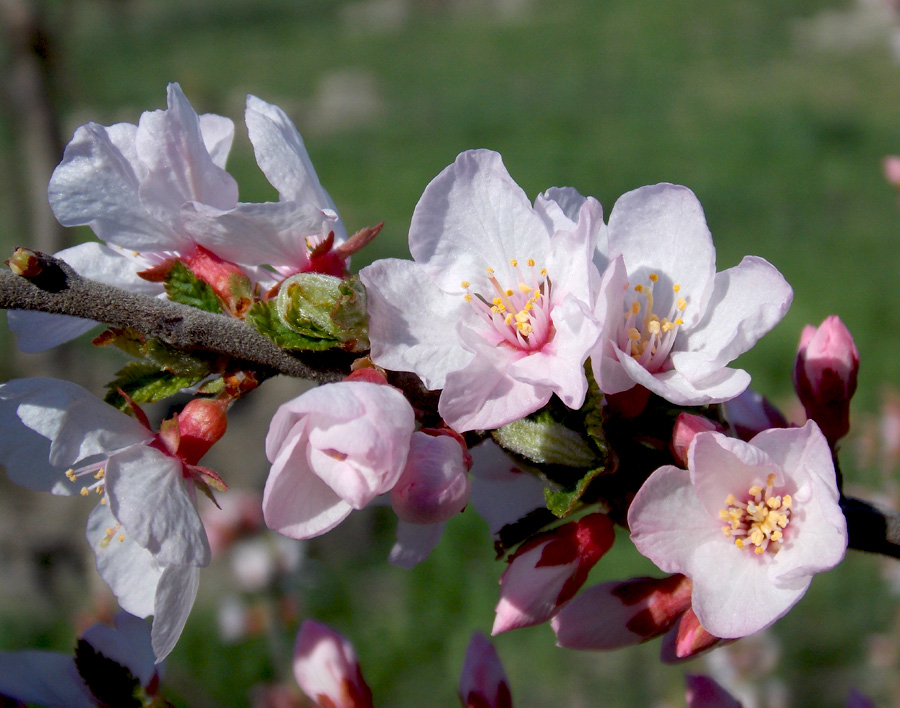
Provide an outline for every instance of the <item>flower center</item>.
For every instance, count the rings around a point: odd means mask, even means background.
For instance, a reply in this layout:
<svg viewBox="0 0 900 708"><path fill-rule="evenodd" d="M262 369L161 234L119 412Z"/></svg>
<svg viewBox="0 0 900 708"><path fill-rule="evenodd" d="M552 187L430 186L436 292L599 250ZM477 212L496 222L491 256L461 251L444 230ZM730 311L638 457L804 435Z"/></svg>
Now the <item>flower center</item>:
<svg viewBox="0 0 900 708"><path fill-rule="evenodd" d="M776 495L774 490L775 474L768 474L766 487L754 486L749 488L746 502L740 502L731 493L725 500L726 507L719 512L720 519L729 523L721 528L726 538L734 538L734 543L739 549L753 548L753 552L758 555L768 551L776 554L782 547L783 531L790 523L792 508L792 500L790 495Z"/></svg>
<svg viewBox="0 0 900 708"><path fill-rule="evenodd" d="M470 281L463 281L460 286L466 289L465 300L471 303L480 317L494 328L503 341L519 349L530 351L538 350L550 339L552 323L550 316L550 281L545 268L537 269L533 259L527 259L527 275L521 271L517 259L511 259L510 264L515 270L516 288L504 288L499 281L493 268L486 268L487 294L470 292Z"/></svg>
<svg viewBox="0 0 900 708"><path fill-rule="evenodd" d="M673 346L678 329L684 323L680 316L688 304L685 298L679 295L680 285L674 284L673 289L675 297L667 315L661 318L654 310L654 287L660 278L657 273L650 273L647 284L638 284L633 288L634 295L629 304L626 299L626 309L617 332L617 343L620 349L633 358L652 374L661 369Z"/></svg>
<svg viewBox="0 0 900 708"><path fill-rule="evenodd" d="M89 475L94 480L83 486L80 491L81 496L88 496L92 491L102 496L100 504L106 504L105 487L103 482L105 475L105 466L108 460L104 459L101 461L81 466L77 472L73 469L66 470L65 476L70 482L75 483L80 479Z"/></svg>

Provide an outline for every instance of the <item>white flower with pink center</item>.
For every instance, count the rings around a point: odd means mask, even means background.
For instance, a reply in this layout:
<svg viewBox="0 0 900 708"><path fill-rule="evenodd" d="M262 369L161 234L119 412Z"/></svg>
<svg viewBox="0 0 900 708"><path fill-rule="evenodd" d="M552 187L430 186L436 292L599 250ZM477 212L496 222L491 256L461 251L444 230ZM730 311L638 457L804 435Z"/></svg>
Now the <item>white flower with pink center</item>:
<svg viewBox="0 0 900 708"><path fill-rule="evenodd" d="M587 383L582 367L600 332L591 312L591 288L600 278L591 259L598 235L603 230L601 205L570 189L549 191L532 204L507 172L498 154L483 150L465 152L428 185L414 212L408 241L414 262L387 258L362 270L360 276L368 291L372 357L381 367L417 373L429 389L443 389L438 409L445 421L458 431L497 428L543 407L554 393L571 409L583 404Z"/></svg>
<svg viewBox="0 0 900 708"><path fill-rule="evenodd" d="M701 205L689 189L669 184L643 187L623 195L614 205L608 224L608 241L596 258L605 269L597 309L604 328L598 348L591 355L594 374L602 391L614 395L639 385L677 405L699 405L725 401L738 395L749 385L749 374L726 365L749 349L785 315L792 298L792 290L774 266L759 257L748 256L736 267L717 273L714 248Z"/></svg>
<svg viewBox="0 0 900 708"><path fill-rule="evenodd" d="M714 432L703 432L696 435L688 454L688 471L669 465L654 471L638 492L627 515L632 538L639 551L667 572L684 574L693 581L692 606L703 627L718 638L744 637L768 626L786 613L805 593L814 574L832 568L843 558L848 542L846 523L840 507L830 447L816 424L810 421L804 427L763 431L748 443Z"/></svg>

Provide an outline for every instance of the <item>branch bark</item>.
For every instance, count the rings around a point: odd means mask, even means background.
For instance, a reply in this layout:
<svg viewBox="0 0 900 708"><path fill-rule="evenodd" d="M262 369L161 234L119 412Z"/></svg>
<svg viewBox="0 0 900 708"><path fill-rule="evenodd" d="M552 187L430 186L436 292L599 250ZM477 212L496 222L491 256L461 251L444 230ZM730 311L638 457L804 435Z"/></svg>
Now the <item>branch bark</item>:
<svg viewBox="0 0 900 708"><path fill-rule="evenodd" d="M849 540L849 548L893 557L900 558L900 513L856 498L846 497L841 500L841 506L847 521Z"/></svg>
<svg viewBox="0 0 900 708"><path fill-rule="evenodd" d="M248 364L245 368L260 369L268 375L280 374L317 381L321 383L339 380L348 375L353 356L341 351L305 352L295 356L283 350L243 321L225 315L206 312L192 307L131 292L82 277L64 262L49 255L37 253L33 271L23 276L6 269L0 269L0 308L29 310L55 314L63 314L97 321L117 327L128 327L186 352L203 351L229 356L239 365Z"/></svg>

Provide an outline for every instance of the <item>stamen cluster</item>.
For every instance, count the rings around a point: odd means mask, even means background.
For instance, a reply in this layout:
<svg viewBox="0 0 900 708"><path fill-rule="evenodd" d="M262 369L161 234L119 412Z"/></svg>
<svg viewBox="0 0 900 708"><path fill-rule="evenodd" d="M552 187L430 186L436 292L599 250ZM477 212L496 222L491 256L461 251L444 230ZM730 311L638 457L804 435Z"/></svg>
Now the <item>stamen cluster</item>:
<svg viewBox="0 0 900 708"><path fill-rule="evenodd" d="M685 310L688 301L683 297L677 295L681 287L678 283L672 287L676 297L667 316L661 318L654 311L654 286L659 280L658 274L650 273L648 285L640 284L634 286L635 297L626 309L618 330L617 337L619 347L651 373L658 371L665 361L672 349L678 329L684 323L679 315Z"/></svg>
<svg viewBox="0 0 900 708"><path fill-rule="evenodd" d="M768 474L766 489L756 485L749 488L746 502L739 502L732 493L725 500L726 507L719 512L720 519L729 523L721 528L726 538L734 538L734 543L739 549L753 548L754 553L759 555L767 551L776 553L782 548L783 530L789 525L792 508L792 497L787 494L781 496L774 493L775 474Z"/></svg>

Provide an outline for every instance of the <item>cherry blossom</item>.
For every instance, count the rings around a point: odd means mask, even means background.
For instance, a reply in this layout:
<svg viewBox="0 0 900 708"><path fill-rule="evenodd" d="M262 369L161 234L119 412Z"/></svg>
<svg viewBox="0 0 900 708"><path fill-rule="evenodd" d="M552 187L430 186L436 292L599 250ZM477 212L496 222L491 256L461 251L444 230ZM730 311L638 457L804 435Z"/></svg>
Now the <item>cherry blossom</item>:
<svg viewBox="0 0 900 708"><path fill-rule="evenodd" d="M164 422L162 433L155 434L136 405L137 420L118 411L75 384L52 379L19 379L0 385L0 409L8 423L0 431L0 457L12 481L35 490L99 497L99 503L88 519L87 538L95 553L98 571L126 611L142 618L153 614L152 645L159 661L171 651L179 636L191 608L199 580L198 568L209 563L210 549L196 506L195 483L222 485L216 474L195 464L224 429L222 422L215 422L216 431L204 441L198 441L196 422L188 411L180 427L177 418Z"/></svg>
<svg viewBox="0 0 900 708"><path fill-rule="evenodd" d="M496 650L487 638L479 633L474 633L468 646L460 679L459 692L461 703L464 708L512 708L512 698L508 680Z"/></svg>
<svg viewBox="0 0 900 708"><path fill-rule="evenodd" d="M604 327L598 348L591 355L594 374L601 390L608 394L622 393L638 385L678 405L699 405L728 400L743 391L750 382L747 372L726 367L728 363L747 350L782 319L790 304L793 293L779 272L762 258L747 256L739 265L716 274L715 251L700 203L688 188L667 184L639 188L620 197L609 216L607 252L598 252L598 260L605 268L597 308Z"/></svg>
<svg viewBox="0 0 900 708"><path fill-rule="evenodd" d="M638 492L627 515L632 538L638 550L666 572L685 574L693 583L692 607L703 627L716 637L735 638L755 633L779 619L804 595L814 574L832 568L842 559L847 547L847 525L838 503L839 497L829 445L815 423L809 422L803 428L775 429L762 432L747 443L711 431L697 434L688 454L688 470L665 465L652 474Z"/></svg>
<svg viewBox="0 0 900 708"><path fill-rule="evenodd" d="M377 496L390 491L398 481L405 467L414 426L414 412L402 393L390 386L360 381L343 381L314 388L280 407L272 420L266 440L266 453L272 465L264 490L263 507L267 526L282 534L297 539L314 537L334 528L354 510L363 508Z"/></svg>
<svg viewBox="0 0 900 708"><path fill-rule="evenodd" d="M429 389L442 389L438 412L458 432L499 427L539 409L555 394L571 409L582 405L588 384L582 367L600 331L591 314L591 287L598 277L590 258L602 226L602 210L596 200L583 198L572 190L556 190L532 204L508 174L498 154L483 150L464 152L426 187L412 218L408 244L414 260L383 259L361 270L360 277L368 291L372 358L380 367L417 373Z"/></svg>
<svg viewBox="0 0 900 708"><path fill-rule="evenodd" d="M293 670L297 682L306 695L320 708L372 708L372 693L364 679L352 643L326 625L308 619L302 624L297 636L294 649Z"/></svg>

